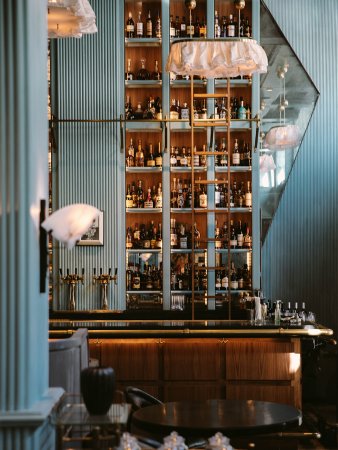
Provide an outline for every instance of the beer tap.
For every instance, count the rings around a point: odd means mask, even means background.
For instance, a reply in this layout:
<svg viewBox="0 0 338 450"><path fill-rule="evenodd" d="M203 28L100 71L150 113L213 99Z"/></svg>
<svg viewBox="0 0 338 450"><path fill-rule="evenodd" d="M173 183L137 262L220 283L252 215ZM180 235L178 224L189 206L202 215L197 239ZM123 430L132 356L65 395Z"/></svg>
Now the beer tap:
<svg viewBox="0 0 338 450"><path fill-rule="evenodd" d="M82 286L84 283L84 268L82 268L82 272L79 276L78 272L76 267L74 273L70 273L68 268L65 276L62 275L62 269L60 268L59 270L61 282L61 284L67 284L69 287L69 292L68 309L72 311L74 311L76 306L76 288L77 284L81 282Z"/></svg>
<svg viewBox="0 0 338 450"><path fill-rule="evenodd" d="M110 267L109 270L107 274L103 274L102 268L100 268L100 274L96 276L96 268L94 268L93 271L93 284L99 283L101 287L101 306L102 310L108 310L108 303L107 294L108 286L112 280L116 286L117 283L117 268L115 268L115 272L113 277L111 274L112 271Z"/></svg>

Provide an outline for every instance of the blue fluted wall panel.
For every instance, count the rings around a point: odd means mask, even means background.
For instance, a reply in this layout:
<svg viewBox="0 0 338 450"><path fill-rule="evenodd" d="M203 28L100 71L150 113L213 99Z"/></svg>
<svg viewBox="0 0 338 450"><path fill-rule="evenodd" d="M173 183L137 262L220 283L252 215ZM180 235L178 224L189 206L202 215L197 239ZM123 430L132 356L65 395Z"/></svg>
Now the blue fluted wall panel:
<svg viewBox="0 0 338 450"><path fill-rule="evenodd" d="M268 298L276 299L280 298L289 301L306 301L307 307L317 313L318 320L338 332L337 294L338 290L338 239L336 230L338 225L338 144L337 134L338 112L338 78L337 74L338 48L338 2L334 0L266 0L265 2L279 26L320 92L319 99L278 208L262 250L262 273L263 287Z"/></svg>
<svg viewBox="0 0 338 450"><path fill-rule="evenodd" d="M84 286L78 285L76 310L101 309L101 295L100 288L92 282L93 269L107 273L109 268L121 267L121 250L116 247L118 230L124 229L122 214L117 214L121 209L122 199L117 196L121 185L120 174L120 124L115 122L100 122L78 123L59 123L57 127L57 153L54 157L58 179L55 207L60 207L73 203L81 202L91 204L104 211L104 246L78 246L69 251L62 246L55 247L54 267L54 309L68 309L68 285L59 286L58 269L62 268L63 274L68 268L72 274L76 268L85 270ZM118 118L121 110L121 94L123 90L123 65L120 60L123 56L120 51L122 47L119 24L122 2L92 0L91 3L97 18L98 33L78 39L59 40L57 50L57 77L59 97L53 106L53 113L60 119L110 120ZM111 284L108 290L109 309L124 309L124 303L119 291L122 286L120 273L118 286Z"/></svg>

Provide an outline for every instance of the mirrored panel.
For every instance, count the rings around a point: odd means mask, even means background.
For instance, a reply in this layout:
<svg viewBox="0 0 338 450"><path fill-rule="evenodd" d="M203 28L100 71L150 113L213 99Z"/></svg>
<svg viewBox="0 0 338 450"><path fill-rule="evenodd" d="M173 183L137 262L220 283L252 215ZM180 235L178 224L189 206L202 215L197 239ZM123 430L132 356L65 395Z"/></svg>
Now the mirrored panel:
<svg viewBox="0 0 338 450"><path fill-rule="evenodd" d="M275 213L305 133L315 107L319 92L288 42L265 4L261 1L260 43L267 53L269 63L267 73L262 75L260 89L262 126L261 124L260 179L260 200L262 224L261 233L262 243L263 243ZM272 127L278 126L285 123L298 126L301 135L300 144L294 148L283 150L272 150L268 148L263 148L264 137ZM281 111L280 105L284 103L284 92L287 106Z"/></svg>

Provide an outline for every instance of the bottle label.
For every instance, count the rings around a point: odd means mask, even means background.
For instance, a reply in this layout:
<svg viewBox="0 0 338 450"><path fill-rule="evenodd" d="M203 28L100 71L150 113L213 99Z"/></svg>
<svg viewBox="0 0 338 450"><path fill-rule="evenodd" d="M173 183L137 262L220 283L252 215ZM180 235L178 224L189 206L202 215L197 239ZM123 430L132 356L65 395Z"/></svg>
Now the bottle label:
<svg viewBox="0 0 338 450"><path fill-rule="evenodd" d="M176 32L175 27L170 27L170 38L174 38L176 34Z"/></svg>
<svg viewBox="0 0 338 450"><path fill-rule="evenodd" d="M176 157L172 157L171 156L170 161L171 166L176 166L177 162L177 161Z"/></svg>
<svg viewBox="0 0 338 450"><path fill-rule="evenodd" d="M215 243L215 247L216 249L220 249L222 246L222 242L220 240L216 240Z"/></svg>
<svg viewBox="0 0 338 450"><path fill-rule="evenodd" d="M216 191L215 194L215 206L219 206L220 202L220 191Z"/></svg>
<svg viewBox="0 0 338 450"><path fill-rule="evenodd" d="M237 247L237 239L230 239L230 246L233 247Z"/></svg>
<svg viewBox="0 0 338 450"><path fill-rule="evenodd" d="M194 34L194 25L187 25L187 33L189 36L193 36Z"/></svg>
<svg viewBox="0 0 338 450"><path fill-rule="evenodd" d="M235 26L231 24L229 24L228 27L228 37L235 37Z"/></svg>
<svg viewBox="0 0 338 450"><path fill-rule="evenodd" d="M231 289L238 289L238 281L236 280L231 280L230 285Z"/></svg>
<svg viewBox="0 0 338 450"><path fill-rule="evenodd" d="M158 208L162 208L162 198L163 197L159 196L156 198L156 202L155 207Z"/></svg>
<svg viewBox="0 0 338 450"><path fill-rule="evenodd" d="M222 280L222 288L227 289L228 289L229 284L228 281L228 277L224 277Z"/></svg>
<svg viewBox="0 0 338 450"><path fill-rule="evenodd" d="M156 243L156 248L157 248L161 249L162 247L162 240L157 240Z"/></svg>
<svg viewBox="0 0 338 450"><path fill-rule="evenodd" d="M126 201L126 208L133 208L133 202L132 198L127 198Z"/></svg>
<svg viewBox="0 0 338 450"><path fill-rule="evenodd" d="M147 162L147 166L150 167L155 167L155 160L148 160Z"/></svg>
<svg viewBox="0 0 338 450"><path fill-rule="evenodd" d="M162 156L158 156L155 158L155 162L156 166L161 167L162 165Z"/></svg>
<svg viewBox="0 0 338 450"><path fill-rule="evenodd" d="M148 21L146 27L146 31L147 37L152 37L152 22L150 21Z"/></svg>
<svg viewBox="0 0 338 450"><path fill-rule="evenodd" d="M133 289L140 289L140 277L138 276L134 276L133 281Z"/></svg>
<svg viewBox="0 0 338 450"><path fill-rule="evenodd" d="M177 204L178 208L183 208L184 206L184 198L183 193L179 193L177 199Z"/></svg>
<svg viewBox="0 0 338 450"><path fill-rule="evenodd" d="M237 153L233 153L232 157L233 163L233 165L239 165L240 163L240 155L237 151Z"/></svg>
<svg viewBox="0 0 338 450"><path fill-rule="evenodd" d="M138 22L137 25L137 35L142 36L143 36L143 24L142 22Z"/></svg>
<svg viewBox="0 0 338 450"><path fill-rule="evenodd" d="M200 165L199 162L199 155L194 155L194 166L198 166Z"/></svg>
<svg viewBox="0 0 338 450"><path fill-rule="evenodd" d="M134 25L130 25L130 24L126 26L126 29L127 33L133 33L134 31Z"/></svg>
<svg viewBox="0 0 338 450"><path fill-rule="evenodd" d="M147 249L150 248L151 248L151 243L149 239L145 239L143 242L143 248Z"/></svg>
<svg viewBox="0 0 338 450"><path fill-rule="evenodd" d="M187 108L182 108L181 111L181 119L189 119L189 109Z"/></svg>
<svg viewBox="0 0 338 450"><path fill-rule="evenodd" d="M153 208L153 202L152 200L148 200L144 202L144 208Z"/></svg>
<svg viewBox="0 0 338 450"><path fill-rule="evenodd" d="M187 243L187 236L184 236L180 238L180 248L182 249L186 249L188 248Z"/></svg>
<svg viewBox="0 0 338 450"><path fill-rule="evenodd" d="M204 193L200 195L199 198L200 207L203 208L207 208L207 195Z"/></svg>
<svg viewBox="0 0 338 450"><path fill-rule="evenodd" d="M245 196L245 206L247 207L251 207L252 205L252 194L250 193L246 193Z"/></svg>
<svg viewBox="0 0 338 450"><path fill-rule="evenodd" d="M238 247L243 247L244 239L244 237L242 233L239 233L237 236L237 243Z"/></svg>
<svg viewBox="0 0 338 450"><path fill-rule="evenodd" d="M175 233L171 233L170 235L170 239L171 247L176 247L177 243L177 234Z"/></svg>
<svg viewBox="0 0 338 450"><path fill-rule="evenodd" d="M170 111L170 119L177 120L179 119L179 113L176 111Z"/></svg>
<svg viewBox="0 0 338 450"><path fill-rule="evenodd" d="M185 168L188 164L187 158L185 157L181 157L180 164L181 166L185 166Z"/></svg>
<svg viewBox="0 0 338 450"><path fill-rule="evenodd" d="M133 243L131 242L126 242L126 247L127 249L131 249L133 247Z"/></svg>

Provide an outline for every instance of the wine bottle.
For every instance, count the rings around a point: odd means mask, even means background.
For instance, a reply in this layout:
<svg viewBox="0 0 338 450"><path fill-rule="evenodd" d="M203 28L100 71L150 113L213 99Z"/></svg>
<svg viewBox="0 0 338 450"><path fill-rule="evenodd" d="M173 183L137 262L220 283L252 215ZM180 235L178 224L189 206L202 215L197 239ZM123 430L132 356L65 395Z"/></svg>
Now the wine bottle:
<svg viewBox="0 0 338 450"><path fill-rule="evenodd" d="M152 71L151 79L154 80L161 80L162 76L161 72L159 70L158 60L155 60L155 65L153 73Z"/></svg>
<svg viewBox="0 0 338 450"><path fill-rule="evenodd" d="M126 81L130 81L134 79L134 75L132 71L131 70L131 60L129 57L127 60L127 70L125 74L125 79Z"/></svg>
<svg viewBox="0 0 338 450"><path fill-rule="evenodd" d="M156 21L155 30L155 34L156 38L161 39L162 35L162 31L161 22L160 14L158 11L158 15Z"/></svg>
<svg viewBox="0 0 338 450"><path fill-rule="evenodd" d="M232 165L234 166L238 166L240 163L240 157L238 143L238 139L236 138L235 140L234 147L232 155Z"/></svg>
<svg viewBox="0 0 338 450"><path fill-rule="evenodd" d="M156 167L162 167L162 157L161 146L161 142L158 142L158 147L157 152L155 158L155 163Z"/></svg>
<svg viewBox="0 0 338 450"><path fill-rule="evenodd" d="M128 18L128 19L126 23L126 37L129 38L134 38L135 31L134 22L132 17L132 13L130 12L129 11Z"/></svg>
<svg viewBox="0 0 338 450"><path fill-rule="evenodd" d="M133 140L131 137L130 142L128 149L128 153L126 161L126 166L129 167L134 167L135 163L135 158L134 151Z"/></svg>
<svg viewBox="0 0 338 450"><path fill-rule="evenodd" d="M144 167L144 152L142 148L142 141L140 140L138 140L138 144L137 151L135 157L135 166L138 167Z"/></svg>
<svg viewBox="0 0 338 450"><path fill-rule="evenodd" d="M153 36L153 25L151 17L151 12L149 9L148 14L148 16L146 22L146 37L148 38L152 38Z"/></svg>
<svg viewBox="0 0 338 450"><path fill-rule="evenodd" d="M227 36L230 37L235 37L235 23L233 19L233 15L231 14L229 14L229 20L227 26Z"/></svg>
<svg viewBox="0 0 338 450"><path fill-rule="evenodd" d="M245 206L248 207L252 207L252 198L251 185L250 181L247 181L247 186L245 194Z"/></svg>
<svg viewBox="0 0 338 450"><path fill-rule="evenodd" d="M218 12L219 11L215 10L214 25L214 37L216 38L220 38L221 36L221 28L219 23Z"/></svg>
<svg viewBox="0 0 338 450"><path fill-rule="evenodd" d="M141 11L139 11L138 16L138 18L136 24L136 37L141 38L143 37L143 24L141 16Z"/></svg>
<svg viewBox="0 0 338 450"><path fill-rule="evenodd" d="M207 208L207 195L203 186L200 187L199 198L199 207L202 208Z"/></svg>
<svg viewBox="0 0 338 450"><path fill-rule="evenodd" d="M146 163L147 167L155 167L155 159L153 151L153 145L151 144L149 144L149 151L147 161Z"/></svg>
<svg viewBox="0 0 338 450"><path fill-rule="evenodd" d="M173 15L170 15L170 24L169 28L170 34L170 39L176 38L175 37L176 32L175 28L175 24L173 19Z"/></svg>

